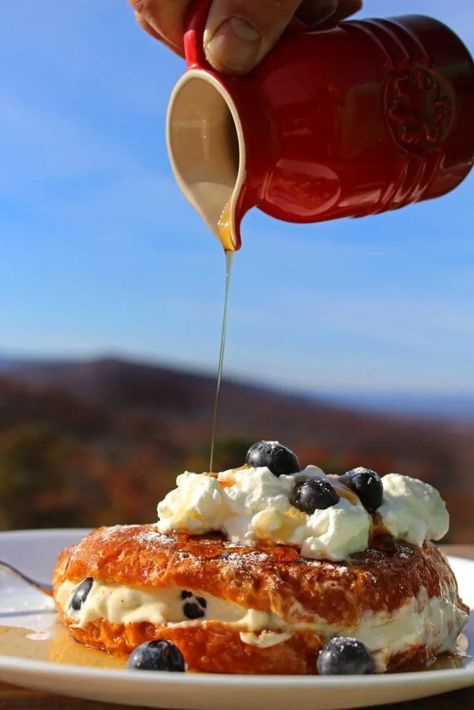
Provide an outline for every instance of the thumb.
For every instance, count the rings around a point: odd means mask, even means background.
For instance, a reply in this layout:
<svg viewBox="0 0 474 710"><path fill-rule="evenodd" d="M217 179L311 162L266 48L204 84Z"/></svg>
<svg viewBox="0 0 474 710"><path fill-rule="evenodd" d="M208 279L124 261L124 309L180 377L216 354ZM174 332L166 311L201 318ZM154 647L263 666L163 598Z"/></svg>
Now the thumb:
<svg viewBox="0 0 474 710"><path fill-rule="evenodd" d="M242 0L214 0L209 15L204 38L204 46L207 59L217 71L239 74L247 72L254 68L277 41L297 10L301 0L260 0L256 1Z"/></svg>

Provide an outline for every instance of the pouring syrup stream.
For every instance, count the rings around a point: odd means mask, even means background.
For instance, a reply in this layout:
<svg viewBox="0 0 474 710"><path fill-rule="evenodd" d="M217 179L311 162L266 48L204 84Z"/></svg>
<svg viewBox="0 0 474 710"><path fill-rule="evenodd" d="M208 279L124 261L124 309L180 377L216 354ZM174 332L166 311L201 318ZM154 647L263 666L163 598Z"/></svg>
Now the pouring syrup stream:
<svg viewBox="0 0 474 710"><path fill-rule="evenodd" d="M228 309L232 268L235 251L225 251L226 270L224 306L221 330L221 337L216 388L213 411L210 456L209 471L213 472L215 441L217 422L218 408L225 352L227 328Z"/></svg>
<svg viewBox="0 0 474 710"><path fill-rule="evenodd" d="M231 206L229 200L225 206L218 224L219 236L224 249L226 267L225 288L224 305L221 330L221 335L216 388L212 420L211 440L209 472L213 472L216 430L220 392L224 361L227 329L228 309L232 269L234 256L235 252L232 240L231 225Z"/></svg>

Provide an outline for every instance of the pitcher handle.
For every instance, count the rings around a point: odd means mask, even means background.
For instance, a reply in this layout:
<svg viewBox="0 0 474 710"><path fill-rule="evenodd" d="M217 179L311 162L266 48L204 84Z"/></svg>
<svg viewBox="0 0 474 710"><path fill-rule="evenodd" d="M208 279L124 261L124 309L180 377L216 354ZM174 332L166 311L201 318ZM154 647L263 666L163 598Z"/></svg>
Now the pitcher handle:
<svg viewBox="0 0 474 710"><path fill-rule="evenodd" d="M212 69L206 59L203 44L203 38L207 20L212 0L196 0L191 5L187 13L185 23L184 46L185 57L188 68L201 68Z"/></svg>

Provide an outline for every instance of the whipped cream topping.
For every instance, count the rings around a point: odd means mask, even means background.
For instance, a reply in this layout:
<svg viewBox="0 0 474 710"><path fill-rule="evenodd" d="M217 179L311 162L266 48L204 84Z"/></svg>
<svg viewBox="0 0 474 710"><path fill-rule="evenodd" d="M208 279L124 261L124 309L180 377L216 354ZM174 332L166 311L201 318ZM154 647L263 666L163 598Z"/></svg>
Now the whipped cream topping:
<svg viewBox="0 0 474 710"><path fill-rule="evenodd" d="M355 626L329 624L315 614L312 621L289 623L281 617L271 612L263 612L251 609L205 594L206 609L204 618L188 620L183 610L182 590L175 588L148 591L94 581L89 593L78 612L71 609L70 602L78 584L67 580L58 589L56 599L66 615L73 621L75 626L83 628L90 622L103 619L115 624L123 624L145 622L172 627L204 626L211 621L219 621L238 631L242 642L250 645L266 648L285 642L299 631L312 632L326 640L338 635L352 636L362 641L374 656L377 670L383 672L391 656L413 646L422 645L434 654L456 650L457 637L467 622L469 616L458 607L454 592L448 591L441 597L430 597L424 587L420 587L417 595L392 612L384 611L363 613ZM202 598L202 591L191 592L194 599Z"/></svg>
<svg viewBox="0 0 474 710"><path fill-rule="evenodd" d="M196 535L220 531L232 542L248 545L257 545L259 541L297 546L304 557L316 559L345 560L352 554L367 549L372 519L358 498L352 495L345 496L337 482L337 477L326 477L322 470L315 466L309 466L297 474L276 476L266 467L253 468L246 466L214 474L182 473L177 479L177 488L170 492L158 505L158 529L164 533L180 531ZM449 519L446 507L438 492L429 484L398 474L389 474L383 478L383 504L377 511L382 523L395 538L419 545L429 539L438 540L448 531ZM340 496L339 501L331 507L308 514L294 507L289 500L296 484L313 477L325 478L336 487Z"/></svg>
<svg viewBox="0 0 474 710"><path fill-rule="evenodd" d="M449 516L445 504L438 491L428 484L420 480L398 474L392 473L385 476L382 480L384 493L382 506L377 511L380 515L386 528L395 538L404 540L418 546L422 545L425 540L439 540L446 534L449 528Z"/></svg>

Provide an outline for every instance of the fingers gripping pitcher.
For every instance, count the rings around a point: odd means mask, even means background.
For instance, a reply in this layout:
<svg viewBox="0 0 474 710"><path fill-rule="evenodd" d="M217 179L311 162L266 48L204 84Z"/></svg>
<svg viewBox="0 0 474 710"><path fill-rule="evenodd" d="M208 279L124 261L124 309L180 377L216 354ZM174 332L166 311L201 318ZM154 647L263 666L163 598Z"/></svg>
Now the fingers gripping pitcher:
<svg viewBox="0 0 474 710"><path fill-rule="evenodd" d="M245 212L255 206L273 217L292 222L316 222L343 217L362 217L443 195L458 185L471 170L474 154L474 67L472 58L460 39L446 26L424 15L346 22L315 32L295 21L264 61L248 76L221 76L205 60L202 38L210 1L195 2L190 14L184 40L188 69L173 91L168 112L168 147L174 174L184 194L229 252L240 248L240 223Z"/></svg>

